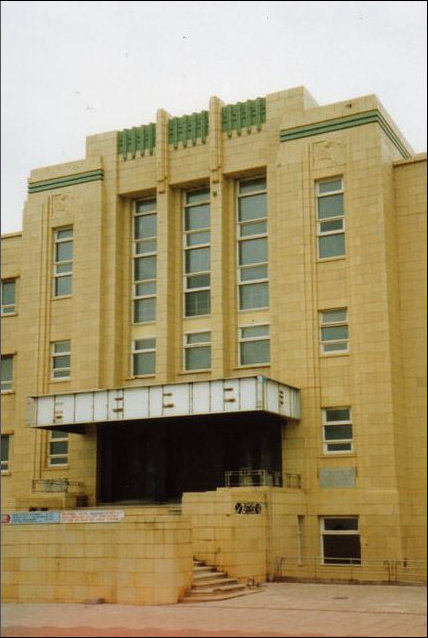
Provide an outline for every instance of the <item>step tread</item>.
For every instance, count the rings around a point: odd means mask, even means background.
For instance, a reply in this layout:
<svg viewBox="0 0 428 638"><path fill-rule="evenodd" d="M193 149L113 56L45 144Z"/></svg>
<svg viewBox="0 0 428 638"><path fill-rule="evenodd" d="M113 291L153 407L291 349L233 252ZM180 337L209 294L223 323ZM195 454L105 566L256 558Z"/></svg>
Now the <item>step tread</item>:
<svg viewBox="0 0 428 638"><path fill-rule="evenodd" d="M247 586L244 584L236 583L232 583L234 584L216 585L207 586L207 588L199 588L196 590L192 588L189 593L196 596L201 595L208 593L222 592L237 591L244 590Z"/></svg>
<svg viewBox="0 0 428 638"><path fill-rule="evenodd" d="M257 593L262 591L260 587L256 589L250 589L239 592L235 592L218 594L212 594L208 596L200 597L194 597L187 595L180 599L180 603L188 604L224 600L241 596Z"/></svg>
<svg viewBox="0 0 428 638"><path fill-rule="evenodd" d="M223 572L211 572L203 573L199 574L199 573L193 575L193 579L198 581L202 581L207 579L220 578L227 578L227 572L221 571Z"/></svg>
<svg viewBox="0 0 428 638"><path fill-rule="evenodd" d="M191 589L195 591L203 590L207 588L216 588L228 585L235 585L240 583L235 579L223 579L219 581L212 581L205 583L196 584L194 583Z"/></svg>

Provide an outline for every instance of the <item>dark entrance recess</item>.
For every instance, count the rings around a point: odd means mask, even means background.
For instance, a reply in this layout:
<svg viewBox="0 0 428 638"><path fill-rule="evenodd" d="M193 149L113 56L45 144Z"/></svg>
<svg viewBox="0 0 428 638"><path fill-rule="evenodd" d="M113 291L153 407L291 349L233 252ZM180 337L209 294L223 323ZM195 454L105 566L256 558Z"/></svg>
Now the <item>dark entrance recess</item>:
<svg viewBox="0 0 428 638"><path fill-rule="evenodd" d="M284 421L271 414L257 412L253 413L175 418L100 424L98 428L98 499L100 503L126 502L143 503L158 503L179 501L183 492L195 492L215 489L224 485L224 473L231 470L250 469L264 469L270 471L281 471L281 431Z"/></svg>

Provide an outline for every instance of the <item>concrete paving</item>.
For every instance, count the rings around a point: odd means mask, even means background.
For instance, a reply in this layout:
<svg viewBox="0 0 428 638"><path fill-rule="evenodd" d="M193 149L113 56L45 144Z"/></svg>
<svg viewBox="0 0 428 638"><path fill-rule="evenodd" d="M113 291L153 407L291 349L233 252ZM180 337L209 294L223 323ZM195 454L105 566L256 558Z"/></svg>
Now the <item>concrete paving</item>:
<svg viewBox="0 0 428 638"><path fill-rule="evenodd" d="M157 636L179 636L206 637L210 636L247 637L279 636L288 637L406 637L417 638L426 636L426 587L287 583L267 583L257 593L228 600L181 605L151 606L131 606L119 604L75 604L53 603L48 604L4 603L2 617L2 637L86 636L148 637Z"/></svg>

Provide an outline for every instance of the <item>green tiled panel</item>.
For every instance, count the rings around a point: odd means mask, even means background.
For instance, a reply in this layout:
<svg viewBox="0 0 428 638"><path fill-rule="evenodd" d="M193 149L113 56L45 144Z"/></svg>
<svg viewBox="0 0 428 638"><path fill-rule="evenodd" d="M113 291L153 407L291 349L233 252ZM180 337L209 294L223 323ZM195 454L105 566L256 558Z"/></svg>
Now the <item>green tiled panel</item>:
<svg viewBox="0 0 428 638"><path fill-rule="evenodd" d="M130 129L126 129L118 133L118 153L126 160L130 154L132 159L134 159L138 151L143 156L147 150L151 156L156 145L156 130L154 122L140 127L133 127Z"/></svg>
<svg viewBox="0 0 428 638"><path fill-rule="evenodd" d="M258 98L254 100L249 100L231 105L227 105L222 108L222 130L228 134L230 138L234 129L240 136L244 128L250 134L253 126L260 132L262 124L266 121L266 102L265 98Z"/></svg>
<svg viewBox="0 0 428 638"><path fill-rule="evenodd" d="M189 142L193 145L196 145L198 138L205 144L209 129L208 116L208 111L202 111L202 112L189 115L185 115L181 117L174 117L169 122L169 143L173 145L176 150L180 142L182 143L183 147L186 147Z"/></svg>

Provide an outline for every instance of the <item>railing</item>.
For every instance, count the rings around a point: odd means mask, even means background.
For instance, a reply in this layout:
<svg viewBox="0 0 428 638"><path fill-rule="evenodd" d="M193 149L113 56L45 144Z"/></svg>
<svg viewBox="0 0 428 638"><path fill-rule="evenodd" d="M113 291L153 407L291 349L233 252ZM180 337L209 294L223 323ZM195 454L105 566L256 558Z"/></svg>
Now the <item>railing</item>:
<svg viewBox="0 0 428 638"><path fill-rule="evenodd" d="M363 582L406 583L425 583L427 579L427 560L411 560L407 559L399 560L389 559L367 560L351 558L347 559L342 558L339 560L348 562L339 564L330 562L325 562L333 559L323 559L319 556L306 557L288 556L280 556L275 558L274 571L274 580L290 580L299 579L332 581Z"/></svg>
<svg viewBox="0 0 428 638"><path fill-rule="evenodd" d="M239 470L225 472L225 487L235 487L250 486L254 487L263 486L285 487L301 489L301 475L287 473L283 475L280 471L274 471L263 469L256 469L242 468Z"/></svg>

